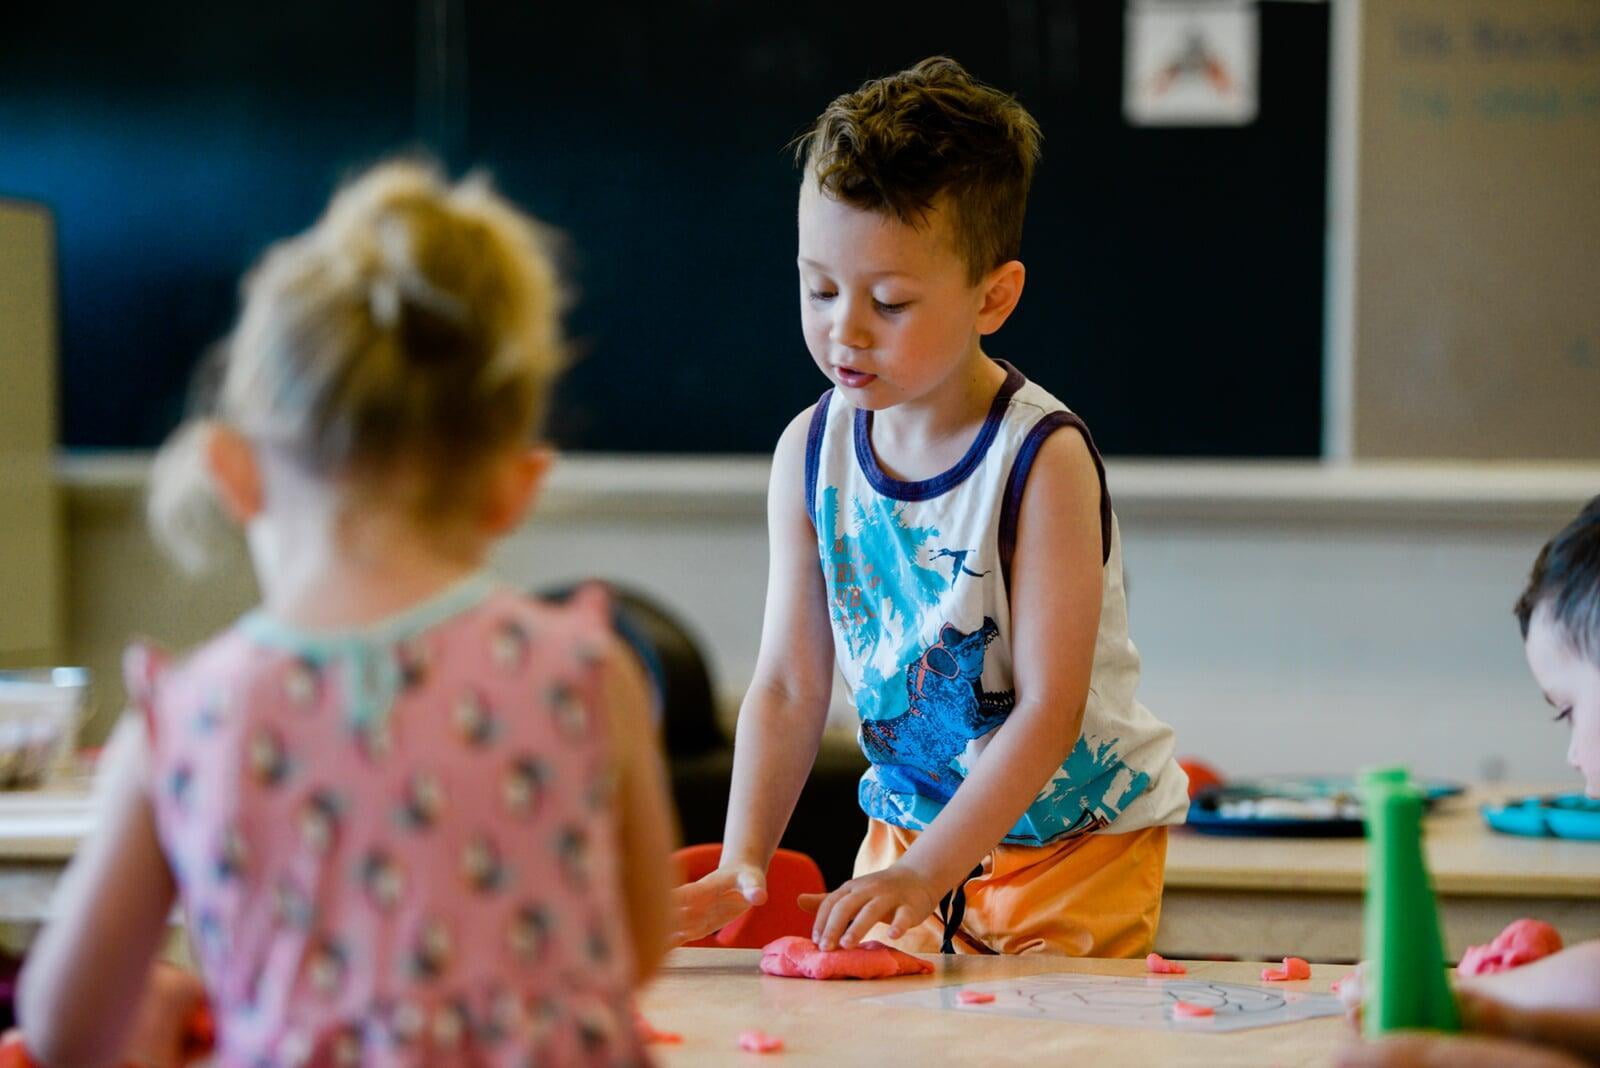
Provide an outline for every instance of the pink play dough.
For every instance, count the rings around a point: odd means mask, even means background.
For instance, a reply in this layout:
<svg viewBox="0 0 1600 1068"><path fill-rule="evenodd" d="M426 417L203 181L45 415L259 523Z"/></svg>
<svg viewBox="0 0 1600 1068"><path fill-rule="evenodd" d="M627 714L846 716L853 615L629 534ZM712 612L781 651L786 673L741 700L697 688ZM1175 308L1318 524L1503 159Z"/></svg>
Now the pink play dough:
<svg viewBox="0 0 1600 1068"><path fill-rule="evenodd" d="M1282 969L1274 968L1264 969L1261 974L1262 980L1274 982L1302 980L1311 978L1311 968L1306 960L1296 957L1285 957Z"/></svg>
<svg viewBox="0 0 1600 1068"><path fill-rule="evenodd" d="M812 940L798 936L786 936L769 943L763 950L759 969L770 975L824 980L843 979L878 979L906 975L929 974L935 970L928 962L875 941L863 942L856 948L821 951Z"/></svg>
<svg viewBox="0 0 1600 1068"><path fill-rule="evenodd" d="M783 1039L768 1035L758 1030L749 1030L739 1034L737 1043L741 1049L749 1052L762 1053L781 1052L784 1047Z"/></svg>
<svg viewBox="0 0 1600 1068"><path fill-rule="evenodd" d="M1541 921L1525 918L1512 922L1488 945L1470 947L1463 955L1457 970L1459 974L1467 976L1487 975L1508 970L1550 955L1562 949L1563 943L1559 933L1550 925Z"/></svg>
<svg viewBox="0 0 1600 1068"><path fill-rule="evenodd" d="M1181 964L1168 961L1156 953L1150 953L1146 959L1146 968L1148 973L1182 975L1187 974L1186 967Z"/></svg>
<svg viewBox="0 0 1600 1068"><path fill-rule="evenodd" d="M996 999L994 994L980 991L963 990L957 993L957 999L959 1003L967 1005L993 1003Z"/></svg>
<svg viewBox="0 0 1600 1068"><path fill-rule="evenodd" d="M1211 1017L1215 1015L1214 1009L1209 1006L1178 1001L1173 1004L1173 1014L1175 1018L1194 1018Z"/></svg>
<svg viewBox="0 0 1600 1068"><path fill-rule="evenodd" d="M636 1012L634 1018L636 1031L641 1041L646 1044L663 1044L670 1045L681 1044L683 1040L681 1034L656 1030L643 1015Z"/></svg>

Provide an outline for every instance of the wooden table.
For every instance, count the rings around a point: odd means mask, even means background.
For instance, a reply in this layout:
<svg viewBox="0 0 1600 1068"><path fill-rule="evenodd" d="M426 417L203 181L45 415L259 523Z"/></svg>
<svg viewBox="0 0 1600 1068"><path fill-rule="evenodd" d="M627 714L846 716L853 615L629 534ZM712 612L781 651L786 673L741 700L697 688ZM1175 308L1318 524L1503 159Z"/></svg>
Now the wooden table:
<svg viewBox="0 0 1600 1068"><path fill-rule="evenodd" d="M94 815L87 780L79 780L36 791L0 791L0 950L18 955L25 951L40 923L46 918L61 873L93 825Z"/></svg>
<svg viewBox="0 0 1600 1068"><path fill-rule="evenodd" d="M1170 837L1162 921L1156 948L1168 956L1222 956L1275 959L1288 954L1324 961L1355 960L1361 955L1362 904L1366 864L1365 840L1210 837L1184 828ZM1571 792L1566 786L1475 788L1463 796L1442 801L1425 821L1425 844L1442 915L1448 956L1455 960L1467 946L1490 941L1508 922L1526 915L1553 923L1569 943L1600 937L1600 843L1500 835L1486 828L1478 811L1481 803L1528 795Z"/></svg>
<svg viewBox="0 0 1600 1068"><path fill-rule="evenodd" d="M1163 916L1156 947L1168 957L1221 957L1275 960L1290 954L1323 961L1355 961L1361 954L1361 918L1367 847L1362 839L1253 839L1207 836L1180 828L1170 837ZM1529 915L1553 923L1570 943L1600 937L1600 843L1522 838L1491 833L1483 824L1477 806L1487 800L1563 790L1555 787L1501 787L1471 790L1465 797L1443 801L1427 819L1427 851L1441 905L1448 953L1454 960L1467 946L1488 941L1513 919ZM49 791L0 793L0 942L12 942L44 917L56 880L94 820L85 784L68 784Z"/></svg>
<svg viewBox="0 0 1600 1068"><path fill-rule="evenodd" d="M1037 955L1021 957L929 956L938 969L934 975L872 982L819 982L764 976L756 969L760 954L754 950L676 949L642 998L642 1010L654 1027L683 1035L684 1044L652 1046L663 1066L753 1065L759 1058L736 1047L738 1033L754 1027L785 1040L785 1051L772 1063L787 1066L1023 1065L1033 1068L1048 1064L1222 1066L1326 1064L1351 1033L1342 1017L1326 1018L1229 1034L1205 1035L1119 1028L864 1003L862 998L914 989L1051 972L1113 976L1144 976L1143 962L1077 959ZM1190 978L1258 983L1261 964L1190 963ZM1350 969L1342 966L1320 966L1309 981L1283 984L1284 988L1326 992L1330 982Z"/></svg>

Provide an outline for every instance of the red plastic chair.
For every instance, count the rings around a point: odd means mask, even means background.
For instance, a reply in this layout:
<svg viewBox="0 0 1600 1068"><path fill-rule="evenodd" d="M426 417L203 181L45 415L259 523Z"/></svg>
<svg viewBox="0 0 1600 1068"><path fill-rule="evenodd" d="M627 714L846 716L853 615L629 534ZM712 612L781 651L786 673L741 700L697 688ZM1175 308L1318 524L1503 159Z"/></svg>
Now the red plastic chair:
<svg viewBox="0 0 1600 1068"><path fill-rule="evenodd" d="M751 909L711 935L685 944L689 946L720 948L762 948L775 939L790 935L811 936L813 916L797 907L796 899L801 893L826 893L826 885L819 867L808 855L792 850L778 849L767 871L767 903ZM721 843L710 843L681 848L674 855L684 882L692 882L714 871L720 861Z"/></svg>

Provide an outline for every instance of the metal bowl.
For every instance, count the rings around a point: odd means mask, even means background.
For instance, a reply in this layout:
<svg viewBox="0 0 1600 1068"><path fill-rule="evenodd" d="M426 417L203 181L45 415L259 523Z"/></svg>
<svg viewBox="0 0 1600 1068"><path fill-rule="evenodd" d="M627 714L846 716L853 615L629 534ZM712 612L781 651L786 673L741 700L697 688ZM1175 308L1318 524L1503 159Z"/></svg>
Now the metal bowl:
<svg viewBox="0 0 1600 1068"><path fill-rule="evenodd" d="M90 681L89 671L78 666L0 672L0 790L40 786L60 765L73 742Z"/></svg>

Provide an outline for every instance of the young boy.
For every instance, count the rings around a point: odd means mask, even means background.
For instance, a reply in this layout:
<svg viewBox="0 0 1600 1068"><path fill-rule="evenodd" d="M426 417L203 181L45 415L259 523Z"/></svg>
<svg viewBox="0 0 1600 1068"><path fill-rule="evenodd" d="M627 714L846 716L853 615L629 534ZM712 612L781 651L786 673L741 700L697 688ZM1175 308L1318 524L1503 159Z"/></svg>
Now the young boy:
<svg viewBox="0 0 1600 1068"><path fill-rule="evenodd" d="M721 869L679 891L680 937L697 937L765 899L764 874L819 747L837 661L862 719L860 743L871 763L858 794L869 821L853 879L816 903L815 939L825 950L880 937L906 950L1135 956L1150 950L1159 918L1167 828L1184 818L1187 780L1172 758L1173 732L1134 700L1139 658L1128 637L1118 532L1098 455L1083 421L1017 370L986 355L980 341L1000 328L1019 302L1026 272L1016 257L1040 133L1016 100L976 82L954 61L937 57L836 99L800 141L799 270L802 327L811 356L835 387L791 423L776 447L769 498L770 560L768 599L756 673L742 709Z"/></svg>
<svg viewBox="0 0 1600 1068"><path fill-rule="evenodd" d="M1432 1065L1552 1068L1600 1063L1600 941L1589 941L1511 971L1463 980L1458 991L1467 1035L1449 1037L1403 1036L1348 1049L1339 1064L1383 1066ZM1600 800L1600 497L1595 498L1539 552L1526 588L1515 606L1530 670L1556 717L1568 726L1567 760L1584 777L1587 796ZM1362 992L1358 983L1342 985L1340 993L1351 1005L1358 1003Z"/></svg>

